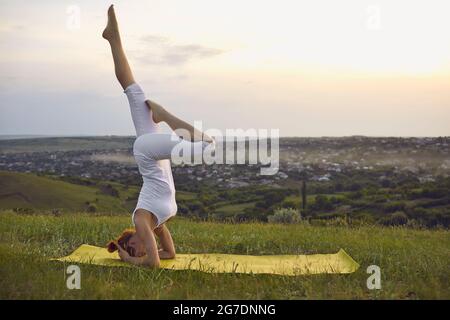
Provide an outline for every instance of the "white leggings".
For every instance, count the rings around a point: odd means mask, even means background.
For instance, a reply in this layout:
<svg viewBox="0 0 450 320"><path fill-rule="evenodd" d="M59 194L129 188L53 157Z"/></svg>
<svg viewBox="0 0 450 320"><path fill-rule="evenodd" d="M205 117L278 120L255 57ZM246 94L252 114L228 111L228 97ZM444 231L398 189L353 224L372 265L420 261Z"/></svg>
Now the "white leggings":
<svg viewBox="0 0 450 320"><path fill-rule="evenodd" d="M148 107L146 103L146 99L145 94L141 88L137 83L133 83L127 87L124 91L127 97L129 102L132 119L135 127L137 137L149 133L157 133L159 130L159 125L153 121L152 115L152 111Z"/></svg>
<svg viewBox="0 0 450 320"><path fill-rule="evenodd" d="M196 153L202 153L209 144L208 142L202 141L193 142L182 139L172 134L164 134L160 133L160 128L158 124L153 121L152 112L145 103L146 99L144 92L138 84L134 83L129 86L124 91L128 98L132 117L138 139L135 140L134 148L137 152L154 160L170 159L172 149L179 144L184 144L185 148L179 148L182 150L186 150L190 149L192 155L196 155ZM146 134L146 138L138 138Z"/></svg>
<svg viewBox="0 0 450 320"><path fill-rule="evenodd" d="M128 98L132 117L136 132L137 138L134 143L133 150L134 156L143 179L143 183L136 208L133 213L133 224L135 211L141 208L151 212L158 218L157 227L176 214L177 208L175 197L175 189L172 174L170 161L172 149L179 144L187 144L180 150L186 150L190 149L193 155L198 152L202 152L210 143L200 141L198 142L192 142L177 138L170 134L165 134L159 133L160 129L158 124L153 121L152 112L147 106L145 102L146 98L144 93L138 84L134 83L129 86L124 91Z"/></svg>

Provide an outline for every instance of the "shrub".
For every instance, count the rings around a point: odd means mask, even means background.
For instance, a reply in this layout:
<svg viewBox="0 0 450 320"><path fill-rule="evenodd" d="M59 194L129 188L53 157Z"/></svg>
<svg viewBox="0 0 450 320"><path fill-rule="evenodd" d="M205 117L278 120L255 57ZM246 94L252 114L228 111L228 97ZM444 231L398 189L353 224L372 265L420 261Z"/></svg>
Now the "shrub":
<svg viewBox="0 0 450 320"><path fill-rule="evenodd" d="M409 219L407 225L405 225L409 228L420 229L424 227L424 226L420 221L413 219Z"/></svg>
<svg viewBox="0 0 450 320"><path fill-rule="evenodd" d="M287 200L285 199L281 204L282 207L285 208L297 208L295 209L299 208L299 202L294 200Z"/></svg>
<svg viewBox="0 0 450 320"><path fill-rule="evenodd" d="M400 211L397 211L391 214L391 215L380 220L381 224L388 226L395 226L406 225L408 222L408 218L406 214L404 212Z"/></svg>
<svg viewBox="0 0 450 320"><path fill-rule="evenodd" d="M34 214L35 212L36 211L32 208L15 208L14 207L13 212L21 214Z"/></svg>
<svg viewBox="0 0 450 320"><path fill-rule="evenodd" d="M279 208L275 210L273 215L268 216L268 222L273 223L286 223L288 224L297 223L301 221L301 216L298 210L297 210L293 208Z"/></svg>
<svg viewBox="0 0 450 320"><path fill-rule="evenodd" d="M347 195L347 198L351 200L355 200L360 199L364 196L363 195L362 191L358 190L358 191L353 192Z"/></svg>
<svg viewBox="0 0 450 320"><path fill-rule="evenodd" d="M312 209L319 210L332 210L333 208L333 204L331 200L326 196L320 194L315 197L315 201L314 202L311 206Z"/></svg>
<svg viewBox="0 0 450 320"><path fill-rule="evenodd" d="M206 209L202 202L198 201L199 200L195 200L188 203L186 203L186 205L191 213L192 213L198 216L205 216L207 213Z"/></svg>
<svg viewBox="0 0 450 320"><path fill-rule="evenodd" d="M326 220L325 221L325 225L328 226L338 226L345 227L349 226L349 222L346 217L334 217L334 218Z"/></svg>
<svg viewBox="0 0 450 320"><path fill-rule="evenodd" d="M97 212L97 208L96 204L90 203L87 207L87 211L90 213L94 213Z"/></svg>
<svg viewBox="0 0 450 320"><path fill-rule="evenodd" d="M448 195L448 190L445 188L433 187L435 188L430 187L427 187L422 190L421 195L423 197L425 197L434 199L438 199L444 197Z"/></svg>
<svg viewBox="0 0 450 320"><path fill-rule="evenodd" d="M405 209L405 203L401 201L392 201L390 202L389 202L384 205L384 212L390 213L391 212L395 212L393 213L400 212Z"/></svg>
<svg viewBox="0 0 450 320"><path fill-rule="evenodd" d="M110 184L105 184L107 185L102 185L100 188L101 192L108 195L115 197L119 197L119 191Z"/></svg>

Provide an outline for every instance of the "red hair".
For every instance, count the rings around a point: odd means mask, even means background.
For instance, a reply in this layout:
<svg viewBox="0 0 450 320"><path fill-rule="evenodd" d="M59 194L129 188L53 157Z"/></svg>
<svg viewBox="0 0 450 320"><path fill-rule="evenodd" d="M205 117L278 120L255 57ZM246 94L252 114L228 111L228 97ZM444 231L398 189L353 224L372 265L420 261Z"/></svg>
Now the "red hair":
<svg viewBox="0 0 450 320"><path fill-rule="evenodd" d="M115 240L110 241L107 245L107 250L111 253L117 250L118 250L118 245L119 245L124 249L127 251L130 256L134 256L134 252L133 248L129 247L128 244L131 238L136 232L134 229L125 229L119 237Z"/></svg>

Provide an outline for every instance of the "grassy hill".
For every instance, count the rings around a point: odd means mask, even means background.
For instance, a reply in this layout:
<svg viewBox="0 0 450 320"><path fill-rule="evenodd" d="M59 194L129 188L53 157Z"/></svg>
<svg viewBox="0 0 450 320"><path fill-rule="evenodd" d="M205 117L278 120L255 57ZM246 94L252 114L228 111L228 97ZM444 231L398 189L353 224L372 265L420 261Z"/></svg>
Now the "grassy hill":
<svg viewBox="0 0 450 320"><path fill-rule="evenodd" d="M169 223L178 253L229 253L263 255L272 254L304 254L336 252L339 248L343 248L362 266L355 273L346 275L277 276L273 275L225 274L210 274L194 271L149 270L142 268L113 268L97 266L81 265L81 290L67 290L64 276L67 264L51 261L50 258L66 255L83 243L102 246L131 224L128 216L108 215L68 214L57 217L50 215L22 215L7 211L0 214L0 299L212 299L450 299L450 252L448 246L450 242L450 232L446 230L419 230L397 227L361 226L361 227L294 225L251 223L236 224L192 221L179 217ZM368 275L365 271L369 265L378 265L381 270L381 290L369 290L366 285Z"/></svg>
<svg viewBox="0 0 450 320"><path fill-rule="evenodd" d="M95 205L96 211L105 212L125 212L129 210L125 197L132 191L123 191L119 192L119 196L112 196L106 193L108 191L102 190L102 186L86 186L73 184L53 178L28 174L0 171L0 208L4 209L21 208L46 209L64 209L74 211L84 211L89 207L88 203Z"/></svg>
<svg viewBox="0 0 450 320"><path fill-rule="evenodd" d="M126 186L116 182L100 181L95 181L87 179L73 178L66 178L67 181L54 177L44 176L14 172L0 171L0 209L17 209L15 208L38 210L48 210L59 209L72 212L89 211L89 205L95 206L95 212L108 213L130 213L134 208L136 203L140 188L139 186ZM189 201L195 199L196 195L190 192L178 191L176 195L178 201L182 200Z"/></svg>

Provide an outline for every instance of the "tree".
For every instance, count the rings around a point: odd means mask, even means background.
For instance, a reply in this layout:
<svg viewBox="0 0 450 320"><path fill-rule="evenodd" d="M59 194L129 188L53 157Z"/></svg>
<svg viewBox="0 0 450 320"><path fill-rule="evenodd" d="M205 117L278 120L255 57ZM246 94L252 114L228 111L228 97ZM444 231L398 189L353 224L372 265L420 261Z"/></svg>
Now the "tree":
<svg viewBox="0 0 450 320"><path fill-rule="evenodd" d="M312 206L312 207L317 210L329 210L333 209L333 205L331 201L329 200L327 196L319 194L315 197L315 201Z"/></svg>
<svg viewBox="0 0 450 320"><path fill-rule="evenodd" d="M302 209L305 210L306 210L307 200L307 195L306 182L304 179L302 182L301 195L302 193Z"/></svg>

